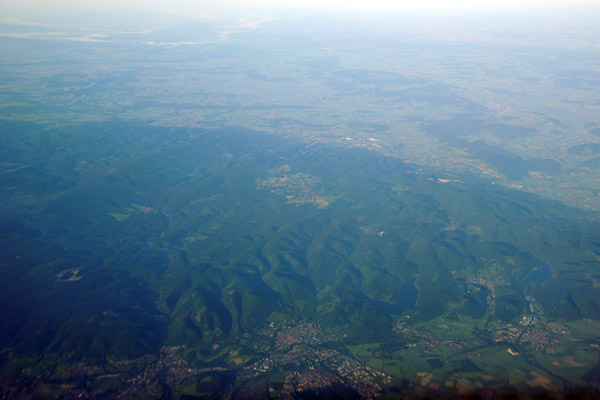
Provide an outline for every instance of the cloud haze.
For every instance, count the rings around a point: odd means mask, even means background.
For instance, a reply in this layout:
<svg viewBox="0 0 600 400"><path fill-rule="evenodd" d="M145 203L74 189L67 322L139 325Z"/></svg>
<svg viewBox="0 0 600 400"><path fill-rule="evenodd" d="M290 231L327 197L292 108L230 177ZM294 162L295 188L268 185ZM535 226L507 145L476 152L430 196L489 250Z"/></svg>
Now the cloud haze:
<svg viewBox="0 0 600 400"><path fill-rule="evenodd" d="M553 19L569 20L570 25L583 23L588 26L592 25L600 26L600 1L596 0L415 0L227 0L217 1L195 0L99 0L95 1L73 0L2 0L0 4L0 23L18 25L37 25L47 23L54 25L109 24L136 24L141 25L190 18L201 18L258 16L271 17L304 15L317 16L366 16L387 19L410 17L414 14L419 17L440 16L468 17L472 15L477 18L484 16L513 18L522 13L525 23L534 22L549 16Z"/></svg>
<svg viewBox="0 0 600 400"><path fill-rule="evenodd" d="M225 0L217 3L203 0L198 1L188 0L126 0L122 1L116 0L89 1L73 0L4 0L1 8L10 8L92 10L142 9L167 11L172 10L184 10L197 11L214 9L237 8L244 9L258 7L268 7L285 8L289 7L314 8L354 9L373 10L474 10L552 8L598 8L600 3L596 0L480 0L422 0L418 1L410 0Z"/></svg>

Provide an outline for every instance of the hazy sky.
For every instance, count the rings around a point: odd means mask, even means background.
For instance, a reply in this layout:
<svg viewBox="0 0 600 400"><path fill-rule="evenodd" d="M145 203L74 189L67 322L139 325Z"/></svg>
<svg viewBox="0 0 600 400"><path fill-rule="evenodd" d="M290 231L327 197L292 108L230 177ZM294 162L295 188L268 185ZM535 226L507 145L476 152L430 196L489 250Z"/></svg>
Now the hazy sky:
<svg viewBox="0 0 600 400"><path fill-rule="evenodd" d="M197 11L210 9L216 7L220 8L224 7L245 9L255 7L300 7L349 9L349 8L369 10L393 9L434 10L462 10L525 9L538 8L542 9L555 8L565 8L600 7L600 0L224 0L218 1L194 0L34 0L2 0L3 7L12 8L46 9L50 8L90 10L104 9L109 10L128 8L169 10L180 9L185 9Z"/></svg>
<svg viewBox="0 0 600 400"><path fill-rule="evenodd" d="M150 21L145 16L153 14L160 19L167 17L209 17L221 15L241 15L270 16L303 10L321 12L325 15L346 14L366 15L373 13L391 17L403 15L413 12L442 15L487 14L494 16L517 14L521 11L534 18L544 14L554 14L563 19L563 15L573 14L577 15L576 20L583 18L595 25L597 19L600 27L600 0L0 0L0 23L19 23L54 22L58 21L76 23L89 20L90 16L108 21L113 17L126 20L135 19Z"/></svg>
<svg viewBox="0 0 600 400"><path fill-rule="evenodd" d="M305 0L301 1L293 0L263 0L258 2L273 4L284 4L321 6L350 7L368 9L378 8L383 9L488 9L534 7L572 7L578 5L598 5L598 0L507 0L409 0L411 1L403 0ZM244 3L244 1L239 1L239 3Z"/></svg>

